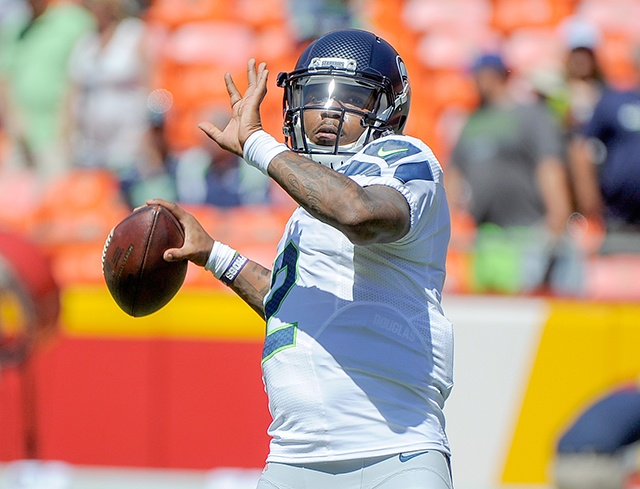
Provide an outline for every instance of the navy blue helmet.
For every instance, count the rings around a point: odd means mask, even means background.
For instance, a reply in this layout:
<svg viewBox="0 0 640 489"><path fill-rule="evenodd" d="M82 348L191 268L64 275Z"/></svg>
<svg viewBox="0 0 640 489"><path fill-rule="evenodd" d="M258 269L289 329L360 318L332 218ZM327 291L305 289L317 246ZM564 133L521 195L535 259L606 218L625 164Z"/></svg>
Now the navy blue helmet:
<svg viewBox="0 0 640 489"><path fill-rule="evenodd" d="M284 88L283 108L285 113L283 130L287 143L292 150L308 155L312 159L335 169L372 140L387 134L402 134L409 112L411 92L406 66L397 52L389 43L372 33L356 29L345 29L331 32L312 42L301 54L293 71L278 74L278 86ZM319 110L323 109L340 112L340 128L346 115L361 117L362 135L355 141L343 142L338 135L334 144L327 146L312 143L306 135L303 116L306 110Z"/></svg>

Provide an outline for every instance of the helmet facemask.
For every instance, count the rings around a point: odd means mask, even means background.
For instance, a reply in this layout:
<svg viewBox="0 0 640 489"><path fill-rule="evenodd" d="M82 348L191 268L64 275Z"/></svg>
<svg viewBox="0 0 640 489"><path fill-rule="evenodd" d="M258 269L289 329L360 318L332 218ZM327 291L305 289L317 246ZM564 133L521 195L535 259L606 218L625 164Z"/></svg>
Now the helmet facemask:
<svg viewBox="0 0 640 489"><path fill-rule="evenodd" d="M378 79L348 70L337 70L332 67L328 69L305 70L281 75L277 83L285 89L284 102L284 133L288 144L293 151L305 154L313 160L336 169L371 141L383 135L394 133L393 128L388 125L388 121L394 109L393 91L389 80L384 77ZM322 128L324 134L310 134L314 127L305 127L306 116L311 117L314 113L323 119ZM345 134L344 129L345 119L351 117L358 118L362 133L354 135Z"/></svg>

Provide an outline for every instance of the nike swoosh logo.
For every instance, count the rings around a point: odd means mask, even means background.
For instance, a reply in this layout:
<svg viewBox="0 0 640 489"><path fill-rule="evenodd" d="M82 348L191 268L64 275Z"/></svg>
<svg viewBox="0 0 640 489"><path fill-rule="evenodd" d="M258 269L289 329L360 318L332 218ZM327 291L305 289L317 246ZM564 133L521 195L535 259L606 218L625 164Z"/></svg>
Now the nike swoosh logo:
<svg viewBox="0 0 640 489"><path fill-rule="evenodd" d="M382 157L382 158L393 155L399 153L408 151L408 148L402 148L390 150L385 150L384 148L380 148L378 151L378 156Z"/></svg>
<svg viewBox="0 0 640 489"><path fill-rule="evenodd" d="M402 453L399 454L399 460L404 463L418 456L428 453L428 451L421 451L423 452L418 452L410 453L406 455Z"/></svg>

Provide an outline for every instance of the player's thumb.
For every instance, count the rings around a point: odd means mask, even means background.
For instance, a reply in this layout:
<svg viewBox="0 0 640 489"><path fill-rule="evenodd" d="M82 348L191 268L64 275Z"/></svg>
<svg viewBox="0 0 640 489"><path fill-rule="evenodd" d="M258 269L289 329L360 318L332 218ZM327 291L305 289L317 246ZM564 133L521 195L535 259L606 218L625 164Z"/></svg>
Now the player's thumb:
<svg viewBox="0 0 640 489"><path fill-rule="evenodd" d="M220 134L222 131L213 124L209 122L202 122L198 124L198 128L204 132L209 138L215 141L218 134Z"/></svg>
<svg viewBox="0 0 640 489"><path fill-rule="evenodd" d="M183 253L181 249L177 248L171 248L164 251L163 257L165 261L170 262L180 261L186 258Z"/></svg>

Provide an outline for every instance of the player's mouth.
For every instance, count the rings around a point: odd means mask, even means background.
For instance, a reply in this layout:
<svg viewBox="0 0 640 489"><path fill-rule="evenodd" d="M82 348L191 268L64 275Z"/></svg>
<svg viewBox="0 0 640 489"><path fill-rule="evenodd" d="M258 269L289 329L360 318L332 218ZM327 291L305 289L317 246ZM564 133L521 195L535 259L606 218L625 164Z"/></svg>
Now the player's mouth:
<svg viewBox="0 0 640 489"><path fill-rule="evenodd" d="M316 129L315 133L315 137L317 141L317 144L328 145L334 145L339 135L337 126L330 124L322 124Z"/></svg>

